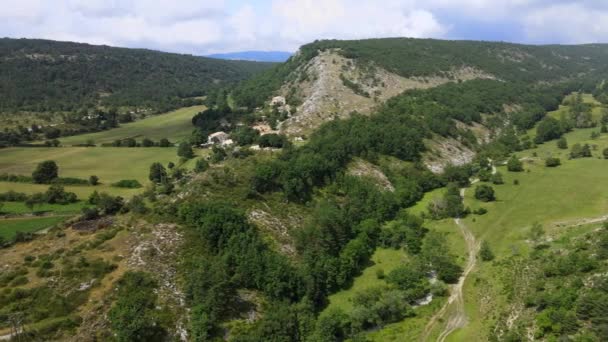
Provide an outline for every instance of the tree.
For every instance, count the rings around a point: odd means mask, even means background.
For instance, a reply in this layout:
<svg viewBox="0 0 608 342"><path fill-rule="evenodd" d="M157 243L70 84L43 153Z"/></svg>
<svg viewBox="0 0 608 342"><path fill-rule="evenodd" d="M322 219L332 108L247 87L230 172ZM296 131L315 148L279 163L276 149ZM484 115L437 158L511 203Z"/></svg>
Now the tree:
<svg viewBox="0 0 608 342"><path fill-rule="evenodd" d="M187 159L191 159L194 157L194 153L191 146L189 142L184 141L179 144L177 155L180 157Z"/></svg>
<svg viewBox="0 0 608 342"><path fill-rule="evenodd" d="M164 138L160 139L159 143L159 147L171 147L172 145L168 139L167 138Z"/></svg>
<svg viewBox="0 0 608 342"><path fill-rule="evenodd" d="M568 148L568 144L566 138L562 136L557 142L557 147L560 149L566 149Z"/></svg>
<svg viewBox="0 0 608 342"><path fill-rule="evenodd" d="M510 159L509 159L507 163L507 167L508 171L513 172L519 172L523 171L523 165L521 161L514 155L512 155Z"/></svg>
<svg viewBox="0 0 608 342"><path fill-rule="evenodd" d="M587 144L581 146L580 144L576 144L574 145L573 145L570 153L570 157L573 159L579 158L590 157L592 156L591 149L591 147Z"/></svg>
<svg viewBox="0 0 608 342"><path fill-rule="evenodd" d="M547 117L541 121L537 127L537 131L535 141L538 144L551 140L559 138L563 134L563 130L561 124L557 119L551 117Z"/></svg>
<svg viewBox="0 0 608 342"><path fill-rule="evenodd" d="M144 138L142 141L142 146L145 147L152 147L154 146L154 142L150 139L148 138Z"/></svg>
<svg viewBox="0 0 608 342"><path fill-rule="evenodd" d="M608 148L606 148L602 151L604 158L604 159L608 159Z"/></svg>
<svg viewBox="0 0 608 342"><path fill-rule="evenodd" d="M494 190L491 186L487 185L483 184L485 185L480 185L476 187L475 192L475 198L481 201L486 202L494 201L496 199L495 196Z"/></svg>
<svg viewBox="0 0 608 342"><path fill-rule="evenodd" d="M99 184L99 180L98 176L94 175L91 175L89 178L89 184L93 186L95 186Z"/></svg>
<svg viewBox="0 0 608 342"><path fill-rule="evenodd" d="M137 142L132 138L128 138L126 139L125 139L121 142L121 146L124 147L135 147L137 146Z"/></svg>
<svg viewBox="0 0 608 342"><path fill-rule="evenodd" d="M562 164L559 158L554 157L550 157L545 160L545 166L548 167L556 167Z"/></svg>
<svg viewBox="0 0 608 342"><path fill-rule="evenodd" d="M488 242L485 240L483 240L480 247L480 253L479 251L480 258L484 261L490 261L494 259L495 257L489 246Z"/></svg>
<svg viewBox="0 0 608 342"><path fill-rule="evenodd" d="M493 184L497 185L504 184L503 178L501 173L500 172L496 172L496 173L492 175L491 180Z"/></svg>
<svg viewBox="0 0 608 342"><path fill-rule="evenodd" d="M206 171L209 167L209 163L205 160L201 158L198 158L195 164L194 171L197 173L201 173Z"/></svg>
<svg viewBox="0 0 608 342"><path fill-rule="evenodd" d="M149 180L155 183L163 183L166 181L167 177L167 173L165 167L160 163L156 162L151 165L150 168L149 176Z"/></svg>
<svg viewBox="0 0 608 342"><path fill-rule="evenodd" d="M58 166L54 161L48 160L49 161L44 161L38 164L37 167L32 174L32 177L35 183L42 184L47 184L49 183L58 177Z"/></svg>

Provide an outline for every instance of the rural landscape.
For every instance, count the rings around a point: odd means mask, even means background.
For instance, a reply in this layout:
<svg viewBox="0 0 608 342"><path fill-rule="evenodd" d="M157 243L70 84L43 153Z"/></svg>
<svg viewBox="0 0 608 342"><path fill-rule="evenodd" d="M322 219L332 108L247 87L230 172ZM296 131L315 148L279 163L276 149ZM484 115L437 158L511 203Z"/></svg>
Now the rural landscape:
<svg viewBox="0 0 608 342"><path fill-rule="evenodd" d="M0 38L0 341L149 341L311 342L354 341L561 341L588 342L608 340L608 128L608 44L527 44L461 39L379 38L321 39L299 45L296 52L251 51L197 55L41 39Z"/></svg>

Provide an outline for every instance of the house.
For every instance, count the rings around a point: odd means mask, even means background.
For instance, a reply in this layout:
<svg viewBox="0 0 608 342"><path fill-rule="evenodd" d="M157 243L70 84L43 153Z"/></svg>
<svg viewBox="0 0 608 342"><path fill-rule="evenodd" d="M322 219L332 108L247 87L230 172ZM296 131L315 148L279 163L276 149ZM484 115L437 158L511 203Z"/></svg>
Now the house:
<svg viewBox="0 0 608 342"><path fill-rule="evenodd" d="M201 147L206 148L204 147L209 147L214 145L229 146L233 144L233 140L229 139L229 134L226 133L222 131L218 131L220 132L216 132L209 135L207 143L201 144Z"/></svg>

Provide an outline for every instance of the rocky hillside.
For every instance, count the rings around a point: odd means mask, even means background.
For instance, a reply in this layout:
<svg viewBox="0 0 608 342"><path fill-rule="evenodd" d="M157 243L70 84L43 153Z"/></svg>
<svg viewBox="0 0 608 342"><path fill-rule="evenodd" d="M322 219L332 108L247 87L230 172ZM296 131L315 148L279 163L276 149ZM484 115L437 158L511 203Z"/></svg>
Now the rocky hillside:
<svg viewBox="0 0 608 342"><path fill-rule="evenodd" d="M608 47L603 45L557 46L531 46L501 43L462 41L448 41L394 38L354 41L319 41L304 46L287 62L239 85L231 95L238 106L253 109L283 133L292 137L308 136L325 123L338 118L348 118L354 113L367 115L381 111L387 100L401 96L411 96L410 91L436 88L449 84L460 85L472 80L485 80L522 89L527 88L533 93L542 88L574 83L604 73L608 54ZM520 106L530 101L520 92L518 98L506 96L494 112L484 112L477 108L465 109L478 114L499 114L497 119L464 122L448 115L444 119L452 122L463 132L469 132L475 136L477 144L488 142L492 134L501 128L497 121L506 121L511 116L530 111L530 107ZM425 164L434 171L441 171L446 164L462 164L471 161L475 151L455 135L440 134L429 138L426 144L429 151L425 156ZM455 96L463 96L462 91L456 90Z"/></svg>

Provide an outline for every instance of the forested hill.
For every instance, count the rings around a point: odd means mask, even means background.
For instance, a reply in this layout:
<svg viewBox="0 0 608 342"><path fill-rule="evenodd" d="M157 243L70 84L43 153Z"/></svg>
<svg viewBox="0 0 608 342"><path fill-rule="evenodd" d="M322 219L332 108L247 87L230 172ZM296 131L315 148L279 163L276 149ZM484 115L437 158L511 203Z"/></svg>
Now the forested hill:
<svg viewBox="0 0 608 342"><path fill-rule="evenodd" d="M210 88L240 81L259 71L266 69L273 64L242 61L228 61L140 49L132 49L35 39L5 39L0 39L0 111L69 111L92 105L125 106L134 106L151 108L157 111L168 109L169 103L178 101L183 98L205 95Z"/></svg>
<svg viewBox="0 0 608 342"><path fill-rule="evenodd" d="M278 91L281 86L299 75L293 72L312 60L324 51L332 51L345 58L363 65L381 67L389 72L405 78L444 77L454 79L458 78L458 70L471 70L505 81L528 83L555 82L574 79L580 76L599 74L604 74L607 69L608 55L608 44L568 45L526 45L496 42L464 41L453 41L429 39L393 38L347 41L324 40L305 45L292 57L286 62L241 84L235 91L234 98L239 105L252 107L262 105L263 101Z"/></svg>

